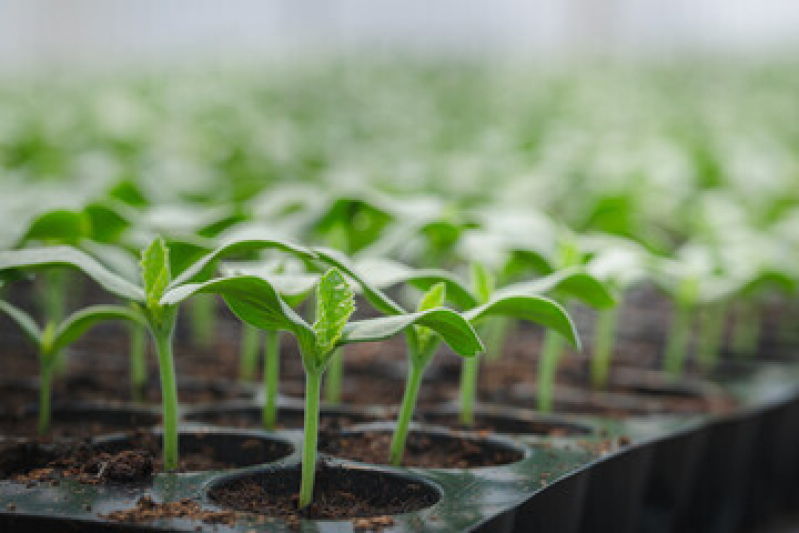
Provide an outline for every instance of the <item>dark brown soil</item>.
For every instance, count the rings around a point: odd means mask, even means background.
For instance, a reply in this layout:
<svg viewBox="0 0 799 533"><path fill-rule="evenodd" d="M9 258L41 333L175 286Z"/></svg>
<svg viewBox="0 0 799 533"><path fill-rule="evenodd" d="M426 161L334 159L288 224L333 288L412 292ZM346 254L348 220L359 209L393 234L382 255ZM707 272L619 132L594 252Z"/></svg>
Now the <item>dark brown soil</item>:
<svg viewBox="0 0 799 533"><path fill-rule="evenodd" d="M163 467L160 436L149 432L137 432L119 440L93 444L87 441L49 445L27 442L7 445L0 449L0 476L23 482L56 480L62 477L69 477L85 483L122 482L134 482L148 480L152 474L164 472ZM226 434L181 434L179 463L176 472L197 472L228 469L251 464L268 463L286 456L291 452L291 447L281 442L243 437L232 438Z"/></svg>
<svg viewBox="0 0 799 533"><path fill-rule="evenodd" d="M52 413L50 431L42 437L37 436L37 417L35 413L8 414L0 415L0 435L8 437L36 439L40 442L50 442L63 439L79 439L91 436L122 432L152 426L158 423L159 419L157 415L144 412L116 410L111 409L105 410L99 408L82 410L67 410L57 409Z"/></svg>
<svg viewBox="0 0 799 533"><path fill-rule="evenodd" d="M523 454L518 450L477 438L462 437L455 435L431 434L412 431L408 436L403 461L403 467L463 469L496 466L517 462L523 458ZM367 463L387 465L389 456L392 433L387 431L364 431L349 433L320 435L319 451L334 456Z"/></svg>
<svg viewBox="0 0 799 533"><path fill-rule="evenodd" d="M212 489L210 493L212 500L220 506L234 510L281 518L293 526L298 526L300 519L342 520L351 519L356 530L364 531L381 529L394 523L390 515L411 512L431 506L439 500L438 492L415 479L374 471L327 466L321 463L317 469L313 503L303 511L297 510L300 472L298 467L269 473L250 475L224 483Z"/></svg>
<svg viewBox="0 0 799 533"><path fill-rule="evenodd" d="M185 418L190 421L227 427L250 429L262 429L261 409L256 407L231 410L211 411L189 415ZM361 423L378 421L378 419L367 415L355 414L341 414L323 411L320 415L319 426L320 431L333 431L343 429ZM279 410L277 417L276 429L302 429L304 424L304 416L301 410Z"/></svg>
<svg viewBox="0 0 799 533"><path fill-rule="evenodd" d="M211 511L203 509L199 503L189 499L182 499L176 502L157 503L148 496L141 496L133 508L114 512L99 517L113 521L128 523L138 523L167 518L182 518L199 521L208 524L221 524L234 525L238 514L230 511Z"/></svg>

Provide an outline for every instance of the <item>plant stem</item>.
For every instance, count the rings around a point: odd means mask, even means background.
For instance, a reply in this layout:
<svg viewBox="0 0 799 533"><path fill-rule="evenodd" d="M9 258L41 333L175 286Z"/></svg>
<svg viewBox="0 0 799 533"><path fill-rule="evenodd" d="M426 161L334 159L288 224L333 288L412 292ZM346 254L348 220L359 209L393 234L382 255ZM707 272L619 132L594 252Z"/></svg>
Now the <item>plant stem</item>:
<svg viewBox="0 0 799 533"><path fill-rule="evenodd" d="M551 412L553 403L553 389L560 357L563 351L563 340L557 333L548 330L546 333L539 362L538 387L538 410L545 413Z"/></svg>
<svg viewBox="0 0 799 533"><path fill-rule="evenodd" d="M511 328L513 321L507 317L490 317L487 321L484 328L482 328L482 333L481 337L485 339L486 352L485 356L487 360L492 361L498 360L502 357L505 341Z"/></svg>
<svg viewBox="0 0 799 533"><path fill-rule="evenodd" d="M247 381L253 380L257 371L261 338L261 330L243 322L243 324L239 374L241 379Z"/></svg>
<svg viewBox="0 0 799 533"><path fill-rule="evenodd" d="M192 337L199 347L206 349L210 347L214 339L215 313L215 309L216 301L213 295L200 294L195 296L189 303Z"/></svg>
<svg viewBox="0 0 799 533"><path fill-rule="evenodd" d="M262 414L262 420L264 428L268 430L274 429L277 417L277 396L280 362L280 333L277 331L265 331L265 353L264 374L263 379L264 385L265 401Z"/></svg>
<svg viewBox="0 0 799 533"><path fill-rule="evenodd" d="M704 370L709 370L715 367L718 361L719 352L722 342L727 311L726 305L722 302L714 302L706 306L702 318L702 327L700 337L698 342L697 357L698 362Z"/></svg>
<svg viewBox="0 0 799 533"><path fill-rule="evenodd" d="M146 358L146 333L143 327L137 324L130 324L129 328L130 342L130 375L132 391L132 395L134 402L139 403L143 402L143 395L147 379Z"/></svg>
<svg viewBox="0 0 799 533"><path fill-rule="evenodd" d="M732 346L733 350L739 359L747 360L751 360L754 356L758 349L761 325L760 324L760 315L758 307L755 302L742 302L739 307L735 322L735 327L732 342Z"/></svg>
<svg viewBox="0 0 799 533"><path fill-rule="evenodd" d="M320 391L322 376L321 372L306 370L305 412L301 480L301 485L299 499L299 509L305 508L312 502L315 477L318 431Z"/></svg>
<svg viewBox="0 0 799 533"><path fill-rule="evenodd" d="M37 426L37 431L40 436L44 435L49 431L51 416L51 391L53 368L53 360L43 361L41 367L41 372L39 388L39 406Z"/></svg>
<svg viewBox="0 0 799 533"><path fill-rule="evenodd" d="M168 327L154 328L153 333L156 343L160 374L162 397L163 425L164 429L163 438L163 452L164 470L168 472L176 469L178 465L178 399L172 352L172 338L174 327L174 318Z"/></svg>
<svg viewBox="0 0 799 533"><path fill-rule="evenodd" d="M389 458L392 465L397 466L401 465L403 457L410 423L412 420L425 366L415 362L412 357L409 363L408 376L396 428L392 438Z"/></svg>
<svg viewBox="0 0 799 533"><path fill-rule="evenodd" d="M476 394L477 382L480 364L480 356L479 354L472 357L463 359L461 370L460 395L461 410L460 415L460 421L462 425L470 427L474 425L474 412L473 407Z"/></svg>
<svg viewBox="0 0 799 533"><path fill-rule="evenodd" d="M677 302L673 316L668 339L664 354L664 369L671 374L678 376L682 374L690 339L690 334L693 306L689 304Z"/></svg>
<svg viewBox="0 0 799 533"><path fill-rule="evenodd" d="M595 327L593 351L591 365L591 378L593 387L597 389L604 389L607 385L611 362L614 348L616 331L619 309L619 305L610 308L600 310L597 319Z"/></svg>
<svg viewBox="0 0 799 533"><path fill-rule="evenodd" d="M343 357L342 350L338 349L332 356L330 361L328 370L325 376L324 391L324 397L326 402L337 406L340 402L342 374L343 374Z"/></svg>

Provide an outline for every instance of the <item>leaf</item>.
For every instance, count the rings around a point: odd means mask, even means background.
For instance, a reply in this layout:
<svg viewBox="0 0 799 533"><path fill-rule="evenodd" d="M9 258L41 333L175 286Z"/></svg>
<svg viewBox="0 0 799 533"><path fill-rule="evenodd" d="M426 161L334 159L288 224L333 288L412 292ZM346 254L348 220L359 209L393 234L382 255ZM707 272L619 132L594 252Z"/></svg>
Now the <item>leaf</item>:
<svg viewBox="0 0 799 533"><path fill-rule="evenodd" d="M160 305L169 306L178 304L195 294L204 293L219 294L235 314L244 321L260 329L273 331L280 330L293 331L296 335L314 338L313 330L279 295L273 286L267 281L256 276L236 276L208 281L203 283L187 284L171 289L161 298Z"/></svg>
<svg viewBox="0 0 799 533"><path fill-rule="evenodd" d="M33 319L25 312L19 308L7 302L0 300L0 310L14 320L26 336L37 346L39 346L41 341L42 333L39 327Z"/></svg>
<svg viewBox="0 0 799 533"><path fill-rule="evenodd" d="M358 284L366 298L376 310L389 315L394 315L405 314L406 312L401 306L386 295L382 291L365 280L363 276L359 274L346 257L338 251L330 249L317 247L312 249L317 259L323 263L337 268Z"/></svg>
<svg viewBox="0 0 799 533"><path fill-rule="evenodd" d="M370 258L359 261L356 265L359 273L374 287L381 289L400 284L408 284L418 289L426 291L436 284L441 283L446 284L448 300L457 306L466 309L473 307L479 303L477 299L463 283L455 276L443 270L431 269L414 269L397 261Z"/></svg>
<svg viewBox="0 0 799 533"><path fill-rule="evenodd" d="M600 308L612 307L616 303L614 298L606 286L594 277L578 268L568 268L547 276L530 281L512 284L500 289L495 293L499 296L508 296L516 294L542 294L555 293L569 296L580 300L593 307Z"/></svg>
<svg viewBox="0 0 799 533"><path fill-rule="evenodd" d="M20 244L34 240L65 244L75 244L88 234L90 230L90 221L83 213L64 209L56 209L40 215L31 222L27 231L20 241Z"/></svg>
<svg viewBox="0 0 799 533"><path fill-rule="evenodd" d="M487 316L508 316L537 323L554 330L564 337L574 346L579 349L580 343L576 329L567 311L558 303L545 297L526 295L515 295L511 296L496 297L488 303L467 311L462 316L472 324Z"/></svg>
<svg viewBox="0 0 799 533"><path fill-rule="evenodd" d="M437 283L426 292L421 299L416 311L425 311L439 307L441 307L446 300L446 284L442 283ZM433 337L434 333L431 329L421 326L415 326L416 335L418 344L422 350L425 350Z"/></svg>
<svg viewBox="0 0 799 533"><path fill-rule="evenodd" d="M317 353L324 357L334 350L345 326L355 310L354 297L354 292L344 277L338 269L332 268L322 276L317 287L317 296L316 319L313 328L316 334Z"/></svg>
<svg viewBox="0 0 799 533"><path fill-rule="evenodd" d="M248 239L234 241L226 244L209 253L177 276L170 286L172 288L191 282L205 281L208 277L203 278L203 273L208 276L207 272L212 269L220 259L236 254L251 253L269 249L275 249L288 253L305 260L315 259L315 255L311 250L281 240L271 239Z"/></svg>
<svg viewBox="0 0 799 533"><path fill-rule="evenodd" d="M161 298L169 285L171 279L169 264L169 251L163 238L158 237L151 243L149 247L142 252L141 267L142 276L146 297L147 307L151 309L157 309Z"/></svg>
<svg viewBox="0 0 799 533"><path fill-rule="evenodd" d="M114 320L126 320L145 325L144 317L138 312L133 309L121 306L109 305L94 305L78 311L66 318L57 328L50 347L51 353L55 353L76 341L91 328L100 322Z"/></svg>
<svg viewBox="0 0 799 533"><path fill-rule="evenodd" d="M484 347L471 324L462 316L456 312L445 308L437 308L424 311L396 316L383 317L349 323L344 329L338 342L338 346L361 342L369 342L387 339L403 331L412 326L424 326L434 331L457 353L466 357L470 357L484 351Z"/></svg>
<svg viewBox="0 0 799 533"><path fill-rule="evenodd" d="M0 252L0 272L13 269L32 270L50 267L68 267L80 270L108 291L124 299L139 302L145 301L145 293L141 288L112 272L91 256L72 247L66 246L52 246L54 247L36 248Z"/></svg>
<svg viewBox="0 0 799 533"><path fill-rule="evenodd" d="M491 297L495 289L495 278L491 272L480 262L475 261L471 263L471 269L472 289L481 302L487 302Z"/></svg>

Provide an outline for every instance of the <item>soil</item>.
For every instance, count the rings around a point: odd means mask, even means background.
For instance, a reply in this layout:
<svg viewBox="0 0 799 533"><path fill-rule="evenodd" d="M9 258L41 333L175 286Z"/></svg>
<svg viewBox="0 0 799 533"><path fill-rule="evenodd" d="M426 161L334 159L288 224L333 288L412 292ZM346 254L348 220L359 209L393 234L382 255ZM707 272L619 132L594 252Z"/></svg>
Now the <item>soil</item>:
<svg viewBox="0 0 799 533"><path fill-rule="evenodd" d="M509 416L501 416L489 414L474 414L474 425L470 426L461 423L459 415L454 413L426 413L422 412L417 418L426 423L445 427L456 430L486 433L524 434L554 437L581 436L591 433L591 429L566 422L562 422L539 420L526 420Z"/></svg>
<svg viewBox="0 0 799 533"><path fill-rule="evenodd" d="M353 520L353 527L360 531L379 530L393 524L392 515L419 510L435 504L439 498L438 492L415 479L368 470L333 467L320 462L317 468L313 503L303 511L297 510L300 472L298 467L262 474L254 474L221 484L210 491L210 497L219 506L239 511L280 518L296 528L302 518L328 520Z"/></svg>
<svg viewBox="0 0 799 533"><path fill-rule="evenodd" d="M516 462L522 459L523 455L520 451L477 438L461 437L456 435L432 434L411 431L407 439L403 463L404 467L463 469L497 466ZM374 464L387 465L392 435L390 431L361 431L353 433L329 434L320 434L319 447L321 452L341 458Z"/></svg>
<svg viewBox="0 0 799 533"><path fill-rule="evenodd" d="M158 423L159 419L157 415L143 412L88 410L56 410L52 412L50 429L46 435L39 437L37 433L37 417L34 413L6 414L0 415L0 436L31 439L43 443L66 439L81 439L87 437L122 432L152 426Z"/></svg>
<svg viewBox="0 0 799 533"><path fill-rule="evenodd" d="M202 413L191 414L186 417L189 421L228 427L247 429L262 429L261 409L256 407L225 411L210 411ZM340 414L324 411L320 414L319 427L320 431L333 431L347 428L356 424L378 421L377 418L359 414ZM280 410L277 415L276 429L302 429L304 424L304 416L302 411L296 410Z"/></svg>
<svg viewBox="0 0 799 533"><path fill-rule="evenodd" d="M152 474L164 472L160 436L149 432L141 431L129 435L123 440L104 443L92 443L87 440L76 442L62 442L50 445L33 442L8 444L0 448L0 477L22 482L53 481L66 477L75 479L80 482L93 484L109 482L139 482L148 480ZM203 444L203 435L189 436L182 435L181 450L177 472L197 472L232 469L243 465L241 461L228 460L210 442ZM246 438L241 441L229 440L227 455L248 455L251 460L249 464L265 463L281 458L291 452L281 443ZM223 433L217 440L228 439Z"/></svg>
<svg viewBox="0 0 799 533"><path fill-rule="evenodd" d="M142 496L136 503L135 507L102 515L100 517L108 520L127 523L138 523L167 518L182 518L199 521L208 524L216 524L235 525L237 513L229 511L211 511L203 509L200 504L192 500L185 498L175 502L156 503L150 496Z"/></svg>

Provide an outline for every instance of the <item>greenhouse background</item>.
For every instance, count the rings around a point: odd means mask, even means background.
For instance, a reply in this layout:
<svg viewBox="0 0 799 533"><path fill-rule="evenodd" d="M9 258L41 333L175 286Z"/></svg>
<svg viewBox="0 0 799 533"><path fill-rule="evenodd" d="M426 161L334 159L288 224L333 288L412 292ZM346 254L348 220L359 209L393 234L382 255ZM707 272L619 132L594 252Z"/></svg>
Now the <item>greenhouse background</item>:
<svg viewBox="0 0 799 533"><path fill-rule="evenodd" d="M799 3L787 0L629 0L368 2L363 0L244 1L0 0L0 531L237 531L548 533L798 533L799 510Z"/></svg>

